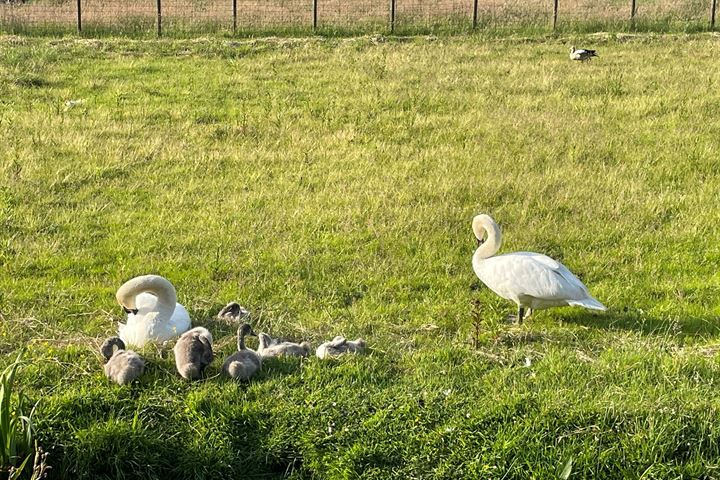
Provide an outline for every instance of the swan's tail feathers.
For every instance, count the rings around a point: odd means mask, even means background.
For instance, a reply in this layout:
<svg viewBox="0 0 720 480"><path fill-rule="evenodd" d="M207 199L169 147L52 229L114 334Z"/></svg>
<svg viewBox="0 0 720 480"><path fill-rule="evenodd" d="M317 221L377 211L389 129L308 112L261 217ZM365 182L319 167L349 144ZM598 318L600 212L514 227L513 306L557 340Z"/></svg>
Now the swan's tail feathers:
<svg viewBox="0 0 720 480"><path fill-rule="evenodd" d="M608 309L604 305L594 298L592 297L588 297L581 300L572 300L568 302L569 305L574 306L580 306L589 309L602 311L606 311Z"/></svg>

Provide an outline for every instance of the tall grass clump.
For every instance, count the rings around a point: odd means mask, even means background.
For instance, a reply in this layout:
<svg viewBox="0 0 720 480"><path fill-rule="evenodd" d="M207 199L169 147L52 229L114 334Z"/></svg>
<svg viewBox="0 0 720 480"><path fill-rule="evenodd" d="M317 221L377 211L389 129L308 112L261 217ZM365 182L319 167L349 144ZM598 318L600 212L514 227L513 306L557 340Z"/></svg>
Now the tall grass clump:
<svg viewBox="0 0 720 480"><path fill-rule="evenodd" d="M0 376L0 471L3 477L9 480L24 479L37 479L44 478L49 467L44 466L47 456L40 447L34 448L34 438L33 415L35 408L33 407L29 415L23 415L24 396L20 393L17 395L18 399L16 403L12 403L12 397L15 375L21 363L21 356L19 355L15 362L6 368ZM34 463L29 463L35 453Z"/></svg>

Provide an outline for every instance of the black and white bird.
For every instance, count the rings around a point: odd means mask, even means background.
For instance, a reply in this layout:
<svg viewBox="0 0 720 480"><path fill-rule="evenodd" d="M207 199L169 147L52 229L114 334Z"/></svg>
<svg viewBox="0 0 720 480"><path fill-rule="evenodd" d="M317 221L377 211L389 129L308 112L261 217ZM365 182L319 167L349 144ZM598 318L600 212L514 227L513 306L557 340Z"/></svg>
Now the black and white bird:
<svg viewBox="0 0 720 480"><path fill-rule="evenodd" d="M570 50L570 59L583 62L589 60L593 57L598 57L596 50L582 49L576 49L573 45Z"/></svg>

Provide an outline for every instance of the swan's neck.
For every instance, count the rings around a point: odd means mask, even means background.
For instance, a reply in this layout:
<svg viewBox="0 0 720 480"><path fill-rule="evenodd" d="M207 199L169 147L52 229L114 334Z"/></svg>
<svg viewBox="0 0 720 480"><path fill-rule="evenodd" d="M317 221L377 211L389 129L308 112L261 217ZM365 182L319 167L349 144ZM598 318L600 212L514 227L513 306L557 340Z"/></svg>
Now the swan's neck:
<svg viewBox="0 0 720 480"><path fill-rule="evenodd" d="M493 222L483 222L478 225L473 225L473 229L476 236L480 240L483 236L483 232L486 234L483 243L475 250L473 257L473 264L476 264L496 254L500 247L502 238L498 225Z"/></svg>
<svg viewBox="0 0 720 480"><path fill-rule="evenodd" d="M176 307L176 296L174 288L172 290L172 294L165 289L151 290L146 291L156 296L157 298L156 310L158 311L158 317L169 320L172 316Z"/></svg>
<svg viewBox="0 0 720 480"><path fill-rule="evenodd" d="M132 309L136 308L135 301L135 297L140 294L145 292L154 295L157 299L156 309L160 317L168 319L172 316L176 306L177 298L176 290L170 282L161 276L155 275L144 275L146 276L137 277L127 282L121 286L116 295L118 302L125 307Z"/></svg>

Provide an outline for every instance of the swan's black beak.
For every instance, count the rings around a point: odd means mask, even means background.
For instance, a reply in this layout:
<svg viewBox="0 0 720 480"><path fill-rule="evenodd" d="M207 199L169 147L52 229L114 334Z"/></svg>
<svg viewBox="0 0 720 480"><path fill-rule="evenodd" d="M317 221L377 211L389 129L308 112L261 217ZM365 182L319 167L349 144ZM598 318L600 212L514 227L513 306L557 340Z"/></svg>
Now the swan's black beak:
<svg viewBox="0 0 720 480"><path fill-rule="evenodd" d="M124 306L122 307L126 314L131 314L129 313L136 314L138 313L138 309L129 309Z"/></svg>
<svg viewBox="0 0 720 480"><path fill-rule="evenodd" d="M477 245L478 247L482 245L484 243L484 239L480 238L475 239L477 240Z"/></svg>

